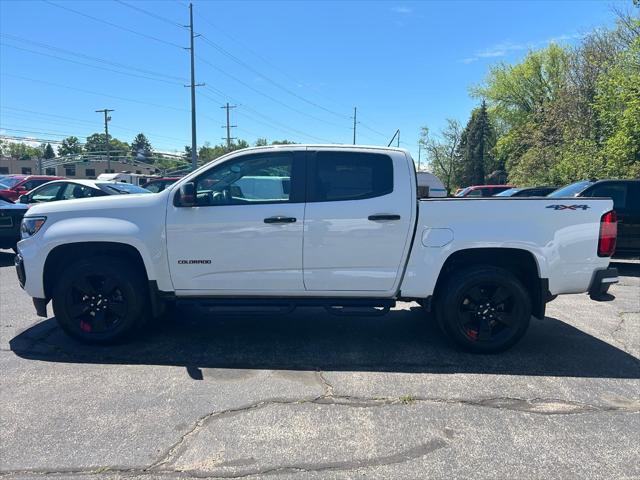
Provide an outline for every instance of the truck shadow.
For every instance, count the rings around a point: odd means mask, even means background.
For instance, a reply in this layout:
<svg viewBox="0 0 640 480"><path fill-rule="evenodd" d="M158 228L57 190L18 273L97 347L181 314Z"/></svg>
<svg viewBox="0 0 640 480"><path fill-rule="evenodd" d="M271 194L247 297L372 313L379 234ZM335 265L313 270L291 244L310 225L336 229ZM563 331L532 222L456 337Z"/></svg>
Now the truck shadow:
<svg viewBox="0 0 640 480"><path fill-rule="evenodd" d="M628 353L554 318L532 321L530 330L521 342L509 351L499 355L475 355L458 351L444 339L434 322L417 307L410 310L395 310L383 317L334 317L319 309L302 308L289 315L212 315L195 308L179 309L129 343L106 347L85 346L73 341L62 332L52 318L35 325L10 340L10 349L22 358L54 362L108 364L138 364L184 366L192 378L197 379L199 368L347 371L370 371L428 373L481 373L515 375L623 378L640 378L640 361Z"/></svg>

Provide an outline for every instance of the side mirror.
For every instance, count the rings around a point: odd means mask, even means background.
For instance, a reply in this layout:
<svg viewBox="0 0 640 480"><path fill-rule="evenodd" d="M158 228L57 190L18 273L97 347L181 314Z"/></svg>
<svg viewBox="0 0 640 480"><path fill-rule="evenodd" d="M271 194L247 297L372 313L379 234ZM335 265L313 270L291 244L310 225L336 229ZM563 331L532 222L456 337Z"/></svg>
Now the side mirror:
<svg viewBox="0 0 640 480"><path fill-rule="evenodd" d="M196 205L196 195L195 186L194 182L187 182L180 186L179 195L177 199L176 206L187 207L192 207Z"/></svg>
<svg viewBox="0 0 640 480"><path fill-rule="evenodd" d="M29 196L27 195L21 195L19 198L19 203L24 204L29 204Z"/></svg>

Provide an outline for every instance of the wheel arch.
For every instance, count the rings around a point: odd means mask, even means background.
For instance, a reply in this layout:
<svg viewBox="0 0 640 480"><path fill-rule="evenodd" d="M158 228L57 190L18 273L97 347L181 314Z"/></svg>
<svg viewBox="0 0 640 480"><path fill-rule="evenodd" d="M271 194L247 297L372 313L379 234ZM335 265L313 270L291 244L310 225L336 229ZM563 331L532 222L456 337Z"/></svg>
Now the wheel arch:
<svg viewBox="0 0 640 480"><path fill-rule="evenodd" d="M433 297L437 301L439 293L448 277L455 271L459 269L477 265L488 265L503 268L515 274L530 294L531 298L533 316L544 319L546 302L549 296L548 287L548 279L541 277L540 268L533 253L524 249L514 248L471 248L454 251L445 261L440 271L434 288Z"/></svg>
<svg viewBox="0 0 640 480"><path fill-rule="evenodd" d="M146 266L142 255L137 248L129 244L119 242L103 241L96 241L94 242L83 242L67 243L53 248L48 254L45 261L43 273L43 285L46 298L51 298L54 283L56 278L68 262L79 259L95 256L116 256L127 260L138 269L142 272L147 283L149 279Z"/></svg>

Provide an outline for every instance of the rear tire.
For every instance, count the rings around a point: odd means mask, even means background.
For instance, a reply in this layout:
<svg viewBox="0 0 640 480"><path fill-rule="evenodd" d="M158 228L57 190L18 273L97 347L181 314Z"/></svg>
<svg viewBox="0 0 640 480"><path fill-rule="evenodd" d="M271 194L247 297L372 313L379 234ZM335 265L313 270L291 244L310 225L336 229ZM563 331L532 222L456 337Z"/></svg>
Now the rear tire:
<svg viewBox="0 0 640 480"><path fill-rule="evenodd" d="M436 317L443 332L454 342L466 350L478 353L495 353L507 350L521 339L529 325L532 310L530 296L518 278L511 272L502 268L490 266L474 266L454 272L439 289L439 294L436 303Z"/></svg>
<svg viewBox="0 0 640 480"><path fill-rule="evenodd" d="M60 275L53 292L53 308L56 319L61 328L69 335L82 343L99 344L107 344L116 343L123 340L144 324L149 311L148 292L143 274L136 268L122 259L107 257L91 257L78 260L67 267Z"/></svg>

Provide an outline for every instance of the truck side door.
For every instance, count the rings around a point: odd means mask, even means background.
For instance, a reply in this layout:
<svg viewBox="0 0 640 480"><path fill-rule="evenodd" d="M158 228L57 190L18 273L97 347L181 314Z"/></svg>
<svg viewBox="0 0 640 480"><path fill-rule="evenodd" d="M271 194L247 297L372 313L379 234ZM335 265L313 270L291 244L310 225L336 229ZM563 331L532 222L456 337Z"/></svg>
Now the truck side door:
<svg viewBox="0 0 640 480"><path fill-rule="evenodd" d="M393 291L397 288L409 247L416 207L415 176L404 153L383 151L376 153L357 151L333 150L328 147L309 152L307 175L307 198L303 257L304 261L304 284L307 291L330 291L380 294Z"/></svg>
<svg viewBox="0 0 640 480"><path fill-rule="evenodd" d="M188 207L176 206L172 200L167 209L167 249L172 282L177 292L200 294L282 294L304 291L302 268L302 251L304 208L304 152L273 152L245 154L216 165L195 178L196 206ZM247 189L246 177L250 177L251 190Z"/></svg>

